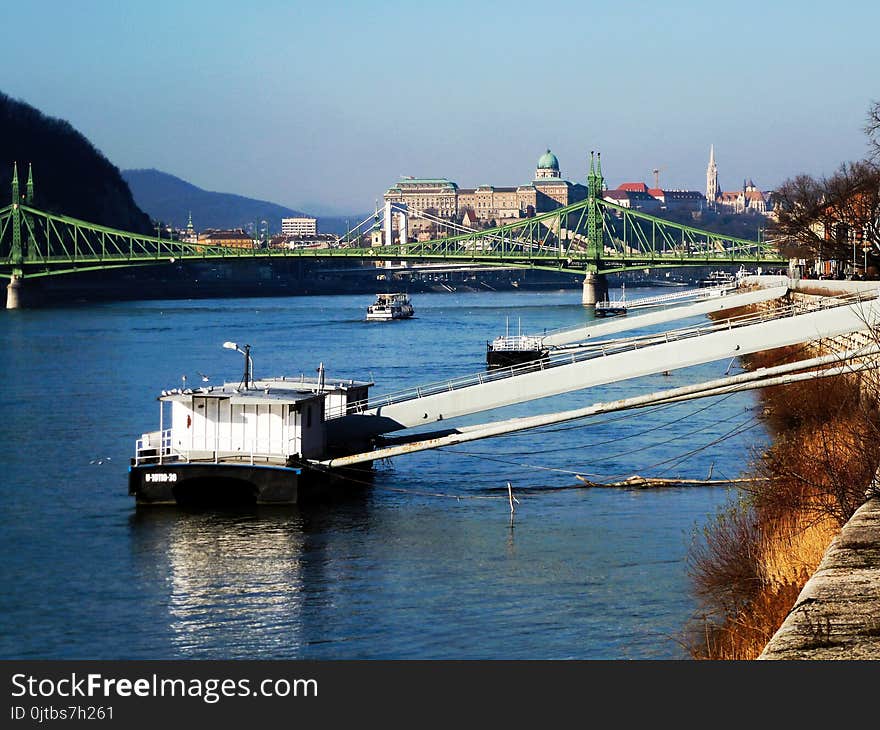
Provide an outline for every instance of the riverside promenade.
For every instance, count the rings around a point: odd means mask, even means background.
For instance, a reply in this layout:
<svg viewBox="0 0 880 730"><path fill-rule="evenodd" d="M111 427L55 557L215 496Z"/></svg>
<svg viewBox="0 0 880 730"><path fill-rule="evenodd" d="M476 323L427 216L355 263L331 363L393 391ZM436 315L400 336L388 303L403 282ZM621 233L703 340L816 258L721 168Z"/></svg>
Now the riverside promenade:
<svg viewBox="0 0 880 730"><path fill-rule="evenodd" d="M873 483L866 492L866 500L843 527L828 547L817 570L804 586L788 616L761 653L758 660L880 660L880 471ZM810 291L831 295L878 289L880 282L867 282L820 280L791 281L793 291Z"/></svg>

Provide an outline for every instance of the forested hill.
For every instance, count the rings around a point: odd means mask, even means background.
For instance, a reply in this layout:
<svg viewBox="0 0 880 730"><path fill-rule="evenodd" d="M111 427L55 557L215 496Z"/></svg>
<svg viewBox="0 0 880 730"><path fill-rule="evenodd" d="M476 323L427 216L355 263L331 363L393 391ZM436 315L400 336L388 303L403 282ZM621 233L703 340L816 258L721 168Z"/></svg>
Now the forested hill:
<svg viewBox="0 0 880 730"><path fill-rule="evenodd" d="M184 228L191 213L194 226L198 231L208 228L228 229L244 228L251 224L258 226L265 220L271 232L280 232L281 218L308 215L302 212L273 203L229 193L207 191L172 175L155 169L122 170L122 176L127 182L138 204L150 213L153 218L176 228Z"/></svg>
<svg viewBox="0 0 880 730"><path fill-rule="evenodd" d="M150 217L138 207L127 184L116 167L67 121L47 116L34 107L0 92L0 208L10 200L13 163L17 161L21 194L24 195L29 163L32 167L35 193L34 207L119 229L147 234L154 233Z"/></svg>
<svg viewBox="0 0 880 730"><path fill-rule="evenodd" d="M170 174L154 169L130 169L122 171L122 175L128 184L138 204L155 219L178 228L185 228L190 214L196 230L246 228L251 225L259 226L265 220L271 233L280 233L281 218L313 215L273 203L229 193L207 191ZM341 216L316 216L318 229L322 233L344 233L349 225L355 226L368 214L355 214L349 217Z"/></svg>

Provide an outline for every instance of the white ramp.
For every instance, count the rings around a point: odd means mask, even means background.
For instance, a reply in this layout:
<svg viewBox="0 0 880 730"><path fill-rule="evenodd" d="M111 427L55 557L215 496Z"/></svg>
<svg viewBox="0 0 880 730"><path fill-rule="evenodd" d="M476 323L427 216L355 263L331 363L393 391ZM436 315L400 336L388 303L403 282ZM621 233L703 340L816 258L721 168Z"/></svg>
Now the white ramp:
<svg viewBox="0 0 880 730"><path fill-rule="evenodd" d="M714 325L703 330L669 331L662 342L645 345L634 342L597 349L584 355L539 361L512 371L472 376L467 379L435 384L371 401L365 412L328 421L333 438L376 435L419 426L604 384L731 358L763 350L864 330L880 323L880 302L874 297L869 300L828 301L816 309L804 312L796 307L789 307L771 315Z"/></svg>
<svg viewBox="0 0 880 730"><path fill-rule="evenodd" d="M541 338L543 345L552 347L595 339L607 335L653 325L764 302L783 297L788 291L788 286L778 286L739 294L726 294L688 305L683 305L639 315L583 326L545 335Z"/></svg>

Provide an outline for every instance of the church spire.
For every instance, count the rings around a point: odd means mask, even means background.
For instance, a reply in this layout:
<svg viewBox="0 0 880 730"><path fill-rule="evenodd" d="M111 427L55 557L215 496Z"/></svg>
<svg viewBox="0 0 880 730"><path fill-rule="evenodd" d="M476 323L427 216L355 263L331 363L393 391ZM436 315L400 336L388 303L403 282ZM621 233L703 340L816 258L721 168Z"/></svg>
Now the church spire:
<svg viewBox="0 0 880 730"><path fill-rule="evenodd" d="M710 154L709 163L707 169L706 198L709 205L714 207L720 191L718 183L717 164L716 166L714 151L714 143L710 147Z"/></svg>

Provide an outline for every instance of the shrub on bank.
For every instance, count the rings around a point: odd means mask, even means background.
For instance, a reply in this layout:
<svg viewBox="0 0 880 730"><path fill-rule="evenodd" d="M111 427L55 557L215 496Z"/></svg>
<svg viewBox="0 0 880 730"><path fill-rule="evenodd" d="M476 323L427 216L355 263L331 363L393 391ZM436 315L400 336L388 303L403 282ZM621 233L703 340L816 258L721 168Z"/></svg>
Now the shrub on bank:
<svg viewBox="0 0 880 730"><path fill-rule="evenodd" d="M688 628L685 643L695 659L756 659L788 614L804 584L815 571L831 539L864 501L866 490L880 464L880 451L877 447L880 423L873 380L855 373L761 390L762 410L775 441L763 454L753 455L749 468L753 486L718 515L691 547L687 568L702 612ZM804 346L794 346L743 357L747 369L767 367L810 357Z"/></svg>

